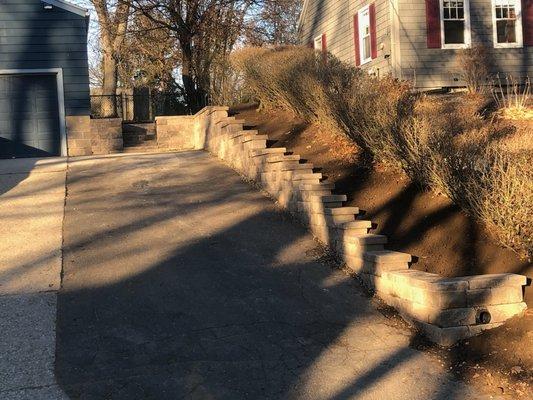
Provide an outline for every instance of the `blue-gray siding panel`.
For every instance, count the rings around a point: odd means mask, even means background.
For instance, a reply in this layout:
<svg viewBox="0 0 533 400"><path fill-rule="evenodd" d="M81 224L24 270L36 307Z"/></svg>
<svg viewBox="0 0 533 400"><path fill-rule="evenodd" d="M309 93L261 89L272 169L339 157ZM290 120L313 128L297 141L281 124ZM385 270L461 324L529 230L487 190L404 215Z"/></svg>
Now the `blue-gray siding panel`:
<svg viewBox="0 0 533 400"><path fill-rule="evenodd" d="M42 0L2 0L0 4L0 69L30 69L63 68L65 103L66 115L90 115L90 108L87 47L87 20L83 17L56 7L51 10L44 10Z"/></svg>

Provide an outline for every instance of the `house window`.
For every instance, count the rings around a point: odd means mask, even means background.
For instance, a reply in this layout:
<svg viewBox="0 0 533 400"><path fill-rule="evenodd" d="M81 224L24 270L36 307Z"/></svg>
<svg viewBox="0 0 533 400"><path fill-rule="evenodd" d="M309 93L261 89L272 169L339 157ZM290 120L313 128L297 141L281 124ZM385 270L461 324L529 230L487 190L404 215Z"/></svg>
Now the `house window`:
<svg viewBox="0 0 533 400"><path fill-rule="evenodd" d="M365 7L359 11L358 15L359 27L359 46L361 54L361 64L364 64L372 60L371 45L371 40L370 17L369 8Z"/></svg>
<svg viewBox="0 0 533 400"><path fill-rule="evenodd" d="M325 35L319 35L321 36L317 36L314 40L314 49L317 51L322 51L324 50L323 41L323 36Z"/></svg>
<svg viewBox="0 0 533 400"><path fill-rule="evenodd" d="M441 21L442 19L441 30L443 48L462 48L470 45L470 32L469 9L469 5L468 0L441 0Z"/></svg>
<svg viewBox="0 0 533 400"><path fill-rule="evenodd" d="M522 47L522 34L521 11L521 4L519 0L493 0L493 25L494 47Z"/></svg>

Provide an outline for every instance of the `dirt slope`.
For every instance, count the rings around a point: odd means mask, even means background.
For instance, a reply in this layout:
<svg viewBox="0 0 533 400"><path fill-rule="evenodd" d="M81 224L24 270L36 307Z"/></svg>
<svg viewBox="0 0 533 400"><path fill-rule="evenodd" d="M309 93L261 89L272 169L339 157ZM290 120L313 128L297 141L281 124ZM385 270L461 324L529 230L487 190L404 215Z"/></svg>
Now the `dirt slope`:
<svg viewBox="0 0 533 400"><path fill-rule="evenodd" d="M284 112L258 112L253 105L232 110L238 117L246 120L247 127L269 135L271 147L284 147L312 163L327 180L336 184L336 193L348 195L348 204L356 206L365 211L365 218L373 221L377 225L374 231L388 236L391 249L413 254L417 259L412 268L448 276L511 272L533 277L533 264L497 243L480 223L468 216L446 197L423 191L405 176L375 164L370 164L350 140L320 130ZM510 321L505 326L459 344L452 351L441 354L452 370L460 377L494 389L494 394L508 395L512 398L530 398L533 373L533 314L530 310L526 317ZM533 286L526 290L526 302L533 309Z"/></svg>

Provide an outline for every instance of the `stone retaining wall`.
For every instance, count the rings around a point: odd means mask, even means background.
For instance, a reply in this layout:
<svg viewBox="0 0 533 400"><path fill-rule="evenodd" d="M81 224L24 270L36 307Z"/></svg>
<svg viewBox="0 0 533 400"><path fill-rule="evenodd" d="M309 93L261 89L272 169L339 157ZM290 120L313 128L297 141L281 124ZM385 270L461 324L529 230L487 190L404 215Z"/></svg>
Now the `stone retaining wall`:
<svg viewBox="0 0 533 400"><path fill-rule="evenodd" d="M200 142L197 136L197 123L200 119L195 116L165 116L161 117L156 117L156 124L157 146L161 151L172 151L191 150L196 148L196 143Z"/></svg>
<svg viewBox="0 0 533 400"><path fill-rule="evenodd" d="M188 121L192 124L189 128L183 126L181 121L175 124L179 143L183 141L182 135L190 134L194 142L190 147L198 149L204 148L225 161L244 176L257 182L294 215L307 225L313 234L337 253L338 257L360 276L363 282L388 304L396 308L403 317L417 327L431 340L442 345L450 345L461 339L475 335L484 330L499 326L509 318L522 314L526 308L523 298L523 288L527 283L526 277L513 274L484 275L454 278L444 278L438 275L410 269L412 258L409 254L386 250L387 236L368 233L372 226L371 221L362 220L357 207L343 207L347 196L332 194L335 185L322 182L322 174L313 172L313 164L301 163L299 155L289 154L285 148L267 148L268 135L259 135L257 131L244 130L244 121L227 116L228 109L223 107L207 107Z"/></svg>
<svg viewBox="0 0 533 400"><path fill-rule="evenodd" d="M122 118L107 118L103 119L91 119L91 129L92 135L91 139L92 151L93 155L100 155L120 152L123 148L122 125Z"/></svg>
<svg viewBox="0 0 533 400"><path fill-rule="evenodd" d="M119 152L123 149L122 126L122 120L119 118L93 119L88 116L67 116L66 119L68 156L73 157L78 156L97 155L114 153Z"/></svg>
<svg viewBox="0 0 533 400"><path fill-rule="evenodd" d="M92 155L92 147L91 140L92 136L91 127L91 120L90 116L66 116L67 143L68 155L72 157L77 156Z"/></svg>

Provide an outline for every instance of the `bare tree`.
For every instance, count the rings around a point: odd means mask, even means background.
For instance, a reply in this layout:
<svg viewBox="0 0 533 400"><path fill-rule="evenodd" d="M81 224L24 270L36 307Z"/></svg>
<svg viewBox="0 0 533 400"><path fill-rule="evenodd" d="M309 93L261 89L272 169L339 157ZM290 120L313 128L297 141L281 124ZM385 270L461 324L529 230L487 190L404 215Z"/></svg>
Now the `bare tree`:
<svg viewBox="0 0 533 400"><path fill-rule="evenodd" d="M211 80L210 70L214 59L220 56L226 56L242 32L246 16L250 7L259 0L131 0L131 6L136 13L141 13L158 26L168 31L177 41L179 45L181 59L180 65L181 79L187 104L191 112L195 111L202 107L205 103Z"/></svg>
<svg viewBox="0 0 533 400"><path fill-rule="evenodd" d="M118 83L118 66L121 48L123 46L127 29L130 9L129 3L119 0L117 2L105 0L91 0L96 12L100 29L100 49L102 53L102 94L107 96L116 95ZM105 117L116 113L116 105L113 100L110 108L109 105L103 105L102 110Z"/></svg>
<svg viewBox="0 0 533 400"><path fill-rule="evenodd" d="M300 0L265 0L260 8L258 8L250 20L245 33L245 38L247 43L255 46L260 46L266 44L272 45L297 44L297 24L303 2Z"/></svg>

